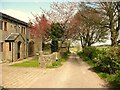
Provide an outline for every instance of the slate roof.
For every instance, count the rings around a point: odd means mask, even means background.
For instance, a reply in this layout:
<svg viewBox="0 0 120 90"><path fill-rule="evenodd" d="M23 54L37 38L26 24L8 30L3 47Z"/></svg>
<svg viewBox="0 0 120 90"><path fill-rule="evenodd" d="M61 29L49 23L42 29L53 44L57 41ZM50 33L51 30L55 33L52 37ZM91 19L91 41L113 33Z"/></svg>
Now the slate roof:
<svg viewBox="0 0 120 90"><path fill-rule="evenodd" d="M11 33L5 40L5 42L14 42L18 37L20 34L22 36L20 33ZM23 37L21 38L25 39Z"/></svg>

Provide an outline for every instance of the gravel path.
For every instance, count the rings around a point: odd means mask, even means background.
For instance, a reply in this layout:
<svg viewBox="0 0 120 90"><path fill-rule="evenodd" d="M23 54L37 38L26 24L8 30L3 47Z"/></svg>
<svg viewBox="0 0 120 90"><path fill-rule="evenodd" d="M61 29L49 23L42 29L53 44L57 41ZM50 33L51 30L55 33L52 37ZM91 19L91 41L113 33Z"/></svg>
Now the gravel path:
<svg viewBox="0 0 120 90"><path fill-rule="evenodd" d="M64 65L59 68L53 69L45 69L27 68L22 68L6 66L3 66L3 85L4 87L13 88L102 88L106 87L106 83L95 73L90 70L90 66L84 62L75 55L71 55L68 61L64 63Z"/></svg>

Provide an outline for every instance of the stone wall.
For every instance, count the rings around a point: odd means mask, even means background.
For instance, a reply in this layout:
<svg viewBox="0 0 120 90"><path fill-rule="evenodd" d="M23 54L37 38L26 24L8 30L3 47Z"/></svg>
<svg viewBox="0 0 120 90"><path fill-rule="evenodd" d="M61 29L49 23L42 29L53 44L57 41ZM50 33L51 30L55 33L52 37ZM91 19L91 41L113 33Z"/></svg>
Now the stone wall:
<svg viewBox="0 0 120 90"><path fill-rule="evenodd" d="M39 58L39 62L41 67L44 68L51 64L55 61L60 58L60 57L59 53L55 52L54 53L47 55L40 55Z"/></svg>

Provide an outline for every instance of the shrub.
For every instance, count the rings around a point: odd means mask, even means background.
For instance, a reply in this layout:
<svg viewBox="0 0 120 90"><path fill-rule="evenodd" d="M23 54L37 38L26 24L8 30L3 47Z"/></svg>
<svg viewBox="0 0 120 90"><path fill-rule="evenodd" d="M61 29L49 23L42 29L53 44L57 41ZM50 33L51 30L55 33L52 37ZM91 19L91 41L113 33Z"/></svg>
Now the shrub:
<svg viewBox="0 0 120 90"><path fill-rule="evenodd" d="M62 54L61 52L61 57L67 59L69 55L69 53L67 52L63 52Z"/></svg>
<svg viewBox="0 0 120 90"><path fill-rule="evenodd" d="M96 67L97 67L103 72L109 73L110 74L114 74L116 71L120 69L120 61L117 55L117 51L112 48L111 48L108 50L104 49L100 51L99 50L99 55L98 53L96 59L95 57L93 61L96 63Z"/></svg>
<svg viewBox="0 0 120 90"><path fill-rule="evenodd" d="M82 60L86 60L90 65L92 65L94 71L98 73L101 77L105 79L109 82L110 82L111 85L115 87L120 87L120 50L119 52L120 47L119 50L117 47L105 48L101 49L97 49L94 47L86 47L88 48L84 48L83 51L84 52L78 52L77 54L82 58L84 59Z"/></svg>
<svg viewBox="0 0 120 90"><path fill-rule="evenodd" d="M98 52L98 50L94 47L85 47L83 50L84 55L90 58L91 60L95 58Z"/></svg>
<svg viewBox="0 0 120 90"><path fill-rule="evenodd" d="M115 79L113 82L116 84L114 85L120 88L120 70L118 70L117 72L116 70Z"/></svg>
<svg viewBox="0 0 120 90"><path fill-rule="evenodd" d="M107 81L109 81L112 86L112 87L116 88L120 88L120 70L116 71L116 73L112 75L109 75L109 77L107 77Z"/></svg>
<svg viewBox="0 0 120 90"><path fill-rule="evenodd" d="M82 58L83 55L84 57L84 53L81 51L77 53L78 56Z"/></svg>

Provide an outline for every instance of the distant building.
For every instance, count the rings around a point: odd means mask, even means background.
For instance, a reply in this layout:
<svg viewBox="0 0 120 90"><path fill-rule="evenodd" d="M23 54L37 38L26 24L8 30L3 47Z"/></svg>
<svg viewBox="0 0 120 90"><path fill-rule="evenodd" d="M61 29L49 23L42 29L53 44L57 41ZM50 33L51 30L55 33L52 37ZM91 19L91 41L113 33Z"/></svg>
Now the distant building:
<svg viewBox="0 0 120 90"><path fill-rule="evenodd" d="M29 56L28 54L33 54L32 52L30 53L31 50L29 50L27 49L31 47L31 49L34 48L33 43L35 42L29 42L29 28L28 23L22 21L17 19L5 14L0 12L0 60L2 60L4 62L11 62L23 59Z"/></svg>

